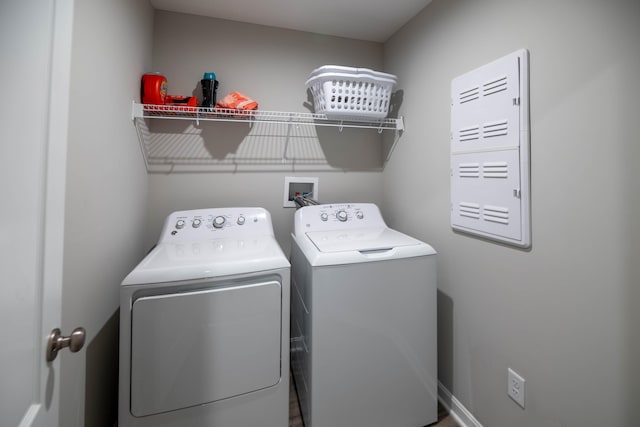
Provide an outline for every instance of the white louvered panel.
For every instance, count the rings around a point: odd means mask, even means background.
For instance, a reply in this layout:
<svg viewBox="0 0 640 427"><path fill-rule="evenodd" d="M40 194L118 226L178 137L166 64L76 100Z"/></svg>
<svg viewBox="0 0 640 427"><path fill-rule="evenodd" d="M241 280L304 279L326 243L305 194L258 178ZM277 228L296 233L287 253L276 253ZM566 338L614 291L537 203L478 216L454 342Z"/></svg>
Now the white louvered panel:
<svg viewBox="0 0 640 427"><path fill-rule="evenodd" d="M528 51L521 50L456 78L452 80L451 95L451 222L453 229L524 247L530 246L529 134L528 129L529 116L528 107Z"/></svg>
<svg viewBox="0 0 640 427"><path fill-rule="evenodd" d="M505 75L494 79L483 84L482 88L483 92L483 96L488 96L500 92L507 90L508 80L507 76Z"/></svg>
<svg viewBox="0 0 640 427"><path fill-rule="evenodd" d="M480 164L476 162L472 163L460 163L458 166L458 171L459 177L464 178L480 178Z"/></svg>
<svg viewBox="0 0 640 427"><path fill-rule="evenodd" d="M458 132L459 140L462 141L469 141L476 140L480 139L480 127L478 126L471 126L473 127L468 127L463 129L459 129Z"/></svg>
<svg viewBox="0 0 640 427"><path fill-rule="evenodd" d="M462 216L475 219L480 219L480 205L476 203L466 202L460 202L458 206L459 215Z"/></svg>
<svg viewBox="0 0 640 427"><path fill-rule="evenodd" d="M458 95L457 99L460 104L462 104L479 99L480 95L480 87L477 86L472 88L464 90L458 93Z"/></svg>
<svg viewBox="0 0 640 427"><path fill-rule="evenodd" d="M485 162L482 166L482 173L483 177L488 178L508 178L509 167L507 162Z"/></svg>
<svg viewBox="0 0 640 427"><path fill-rule="evenodd" d="M509 134L508 129L508 120L501 120L488 123L484 124L483 127L482 138L489 138L501 136L505 136Z"/></svg>
<svg viewBox="0 0 640 427"><path fill-rule="evenodd" d="M453 80L452 85L451 130L451 148L453 152L483 149L496 149L519 146L518 137L519 110L518 105L514 105L514 99L520 99L519 86L519 75L517 66L506 69L499 66L495 67L491 65L482 67L474 72L468 73ZM470 138L470 130L477 127L479 139ZM514 63L513 58L506 62ZM509 127L515 127L512 131Z"/></svg>
<svg viewBox="0 0 640 427"><path fill-rule="evenodd" d="M505 207L493 206L489 205L485 205L483 208L483 220L488 221L494 222L502 224L509 224L509 209Z"/></svg>
<svg viewBox="0 0 640 427"><path fill-rule="evenodd" d="M451 215L452 226L456 229L464 231L482 230L484 234L496 239L503 238L520 238L521 234L520 225L518 219L521 211L521 201L514 193L514 189L518 189L520 184L518 175L493 171L518 170L518 150L504 150L495 152L465 153L452 156L452 171L459 171L451 177L452 210ZM479 168L477 176L468 176L476 164ZM499 179L496 175L503 175ZM508 213L507 219L504 214Z"/></svg>

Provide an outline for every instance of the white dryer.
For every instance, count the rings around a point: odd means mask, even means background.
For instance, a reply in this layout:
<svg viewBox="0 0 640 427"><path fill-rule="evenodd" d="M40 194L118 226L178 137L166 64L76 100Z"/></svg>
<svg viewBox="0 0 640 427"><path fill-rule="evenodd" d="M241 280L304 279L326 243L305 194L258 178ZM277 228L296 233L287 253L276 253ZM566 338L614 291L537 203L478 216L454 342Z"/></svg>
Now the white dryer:
<svg viewBox="0 0 640 427"><path fill-rule="evenodd" d="M288 426L290 265L274 237L270 214L262 208L226 208L174 212L166 220L158 244L123 281L120 293L119 427L200 427L204 426L239 427L284 427Z"/></svg>
<svg viewBox="0 0 640 427"><path fill-rule="evenodd" d="M292 367L305 427L333 427L340 426L361 427L421 427L437 421L437 354L436 251L427 244L387 227L375 204L338 204L301 207L295 214L292 253Z"/></svg>

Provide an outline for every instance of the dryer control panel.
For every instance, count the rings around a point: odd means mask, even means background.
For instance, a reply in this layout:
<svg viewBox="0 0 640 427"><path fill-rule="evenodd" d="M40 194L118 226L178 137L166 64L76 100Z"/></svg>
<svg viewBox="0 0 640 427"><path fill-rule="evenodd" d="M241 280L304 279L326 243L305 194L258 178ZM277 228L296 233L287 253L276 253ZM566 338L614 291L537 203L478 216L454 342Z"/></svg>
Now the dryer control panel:
<svg viewBox="0 0 640 427"><path fill-rule="evenodd" d="M274 235L270 214L263 208L250 207L246 208L235 208L217 208L181 211L174 212L167 217L158 243L169 241L173 242L235 237L250 235Z"/></svg>
<svg viewBox="0 0 640 427"><path fill-rule="evenodd" d="M378 208L375 204L367 203L349 203L347 204L331 204L306 206L301 208L296 211L294 223L294 233L296 234L312 231L319 231L349 229L379 227L387 227Z"/></svg>

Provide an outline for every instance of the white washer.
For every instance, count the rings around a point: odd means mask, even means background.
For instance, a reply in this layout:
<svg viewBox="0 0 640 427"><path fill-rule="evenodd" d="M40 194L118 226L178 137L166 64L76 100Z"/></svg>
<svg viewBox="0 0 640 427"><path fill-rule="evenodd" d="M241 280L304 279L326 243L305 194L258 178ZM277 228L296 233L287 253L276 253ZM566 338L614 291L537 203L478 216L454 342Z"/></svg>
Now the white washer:
<svg viewBox="0 0 640 427"><path fill-rule="evenodd" d="M204 426L283 427L288 426L290 265L274 237L270 214L262 208L225 208L174 212L166 220L158 244L123 281L120 294L119 426L144 427L200 427Z"/></svg>
<svg viewBox="0 0 640 427"><path fill-rule="evenodd" d="M437 421L437 352L436 253L431 246L387 227L377 207L372 204L340 204L302 207L295 214L292 254L292 368L306 427L333 427L337 426L364 427L421 427Z"/></svg>

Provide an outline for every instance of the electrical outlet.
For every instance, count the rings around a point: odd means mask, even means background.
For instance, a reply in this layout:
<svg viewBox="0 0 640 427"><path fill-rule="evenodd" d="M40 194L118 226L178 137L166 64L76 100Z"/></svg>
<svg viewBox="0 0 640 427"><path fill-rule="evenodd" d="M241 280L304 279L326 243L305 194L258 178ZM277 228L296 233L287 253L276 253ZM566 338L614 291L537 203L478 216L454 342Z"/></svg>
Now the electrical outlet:
<svg viewBox="0 0 640 427"><path fill-rule="evenodd" d="M307 195L314 200L318 200L318 177L285 177L284 189L283 206L286 207L296 207L293 197Z"/></svg>
<svg viewBox="0 0 640 427"><path fill-rule="evenodd" d="M521 406L524 410L525 404L525 379L517 373L510 368L508 368L508 387L507 392L508 396Z"/></svg>

